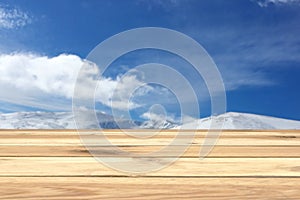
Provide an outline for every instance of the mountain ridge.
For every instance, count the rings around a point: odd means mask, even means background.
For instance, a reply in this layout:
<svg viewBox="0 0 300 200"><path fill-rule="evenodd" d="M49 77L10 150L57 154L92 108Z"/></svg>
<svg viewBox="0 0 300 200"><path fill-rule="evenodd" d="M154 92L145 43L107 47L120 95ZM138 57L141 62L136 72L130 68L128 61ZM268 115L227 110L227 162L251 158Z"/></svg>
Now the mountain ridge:
<svg viewBox="0 0 300 200"><path fill-rule="evenodd" d="M115 119L110 115L99 112L97 115L101 128L106 129L116 129L120 128L127 129L207 129L211 128L234 129L253 129L257 130L262 129L300 129L300 121L280 118L276 117L248 113L228 112L220 115L197 119L189 119L189 121L182 124L178 124L170 121L159 122L155 121L147 121L143 122L124 119ZM49 112L36 111L32 112L0 113L0 128L3 129L75 129L76 125L71 112ZM217 123L217 127L211 127L212 120ZM224 121L223 127L221 126ZM91 128L90 126L85 128Z"/></svg>
<svg viewBox="0 0 300 200"><path fill-rule="evenodd" d="M211 116L206 118L200 119L195 119L189 122L179 126L176 128L189 129L203 129L216 128L220 129L222 126L222 129L253 129L257 130L262 129L262 130L267 129L300 129L300 121L281 118L269 116L247 113L232 112L228 112L223 114L215 116ZM214 120L217 125L214 127L210 127L212 120Z"/></svg>

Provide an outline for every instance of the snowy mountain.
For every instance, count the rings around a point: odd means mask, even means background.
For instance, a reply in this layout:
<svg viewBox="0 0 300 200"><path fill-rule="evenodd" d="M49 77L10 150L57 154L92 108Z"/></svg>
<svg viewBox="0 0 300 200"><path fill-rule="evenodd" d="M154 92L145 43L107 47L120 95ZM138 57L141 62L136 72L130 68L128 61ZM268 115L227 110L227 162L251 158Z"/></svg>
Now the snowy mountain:
<svg viewBox="0 0 300 200"><path fill-rule="evenodd" d="M161 121L149 120L144 122L138 127L141 129L149 129L153 128L166 129L170 129L178 127L178 124L177 124L173 122L167 121L169 120Z"/></svg>
<svg viewBox="0 0 300 200"><path fill-rule="evenodd" d="M8 113L0 114L0 128L5 129L71 129L75 127L75 122L74 124L72 113L62 112L41 112L37 111L39 112L24 112Z"/></svg>
<svg viewBox="0 0 300 200"><path fill-rule="evenodd" d="M135 121L124 119L116 119L114 120L112 116L98 112L97 116L101 127L108 129L125 128L166 129L172 129L170 128L179 129L179 128L186 129L209 129L213 118L215 122L220 123L224 120L223 129L300 129L300 121L272 117L253 114L229 112L221 115L199 119L191 119L187 122L183 123L183 125L179 125L169 121L153 121L151 120L143 122ZM0 129L72 129L76 128L72 113L68 112L27 112L5 113L0 114Z"/></svg>
<svg viewBox="0 0 300 200"><path fill-rule="evenodd" d="M212 120L214 119L215 123L218 124L216 127L221 127L223 121L223 129L257 129L255 130L264 129L300 129L300 121L284 119L280 118L273 117L254 114L243 113L231 112L230 112L216 116L208 117L207 118L190 120L190 122L185 123L182 125L175 128L178 129L180 128L185 129L209 129L211 125Z"/></svg>
<svg viewBox="0 0 300 200"><path fill-rule="evenodd" d="M0 129L75 129L76 127L72 112L42 112L38 111L36 112L27 112L5 113L0 113ZM173 124L170 122L160 122L148 121L142 122L124 119L114 119L113 116L98 112L97 116L100 126L105 129L116 129L121 128L125 129L138 128L143 128L147 129L151 128L158 129L166 129L175 127L178 124ZM84 128L98 128L94 125L91 125Z"/></svg>

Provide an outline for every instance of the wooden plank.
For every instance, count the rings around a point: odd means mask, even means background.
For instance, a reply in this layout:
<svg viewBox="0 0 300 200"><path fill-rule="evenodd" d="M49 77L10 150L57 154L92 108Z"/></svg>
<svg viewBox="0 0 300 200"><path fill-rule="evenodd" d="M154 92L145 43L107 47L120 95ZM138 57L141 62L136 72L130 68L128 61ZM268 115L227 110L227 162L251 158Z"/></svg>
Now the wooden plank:
<svg viewBox="0 0 300 200"><path fill-rule="evenodd" d="M300 146L215 146L207 157L216 158L228 158L232 157L259 158L257 157L266 158L270 158L274 157L283 158L300 158ZM10 146L0 145L0 156L3 157L87 157L92 156L85 147L80 145L76 146L42 146L17 146L19 145ZM156 151L164 147L162 146L120 146L119 148L125 151L137 154L144 154ZM181 157L188 157L195 158L199 157L199 153L200 147L197 145L191 145L187 150ZM102 156L112 157L117 156L113 150L109 147L96 147L97 151L97 155ZM164 156L172 157L177 156L176 152L170 150Z"/></svg>
<svg viewBox="0 0 300 200"><path fill-rule="evenodd" d="M196 138L181 159L168 167L156 172L146 174L132 175L113 170L99 163L87 152L75 130L0 130L0 199L55 199L60 200L89 199L207 199L259 199L300 199L300 131L290 130L245 131L237 130L228 130L223 132L217 144L207 158L199 160L197 155L207 131L197 131ZM124 150L139 154L152 152L161 148L170 142L177 131L164 131L151 139L133 139L124 135L118 130L106 130L105 133L110 140ZM97 151L106 161L115 162L125 158L119 158L108 146L97 147ZM141 163L145 163L145 159L151 163L164 162L158 158L147 158L141 159L133 158ZM152 130L130 130L131 134L153 134ZM163 155L169 157L176 156L176 152L170 151ZM190 135L192 131L185 131L186 135Z"/></svg>
<svg viewBox="0 0 300 200"><path fill-rule="evenodd" d="M61 145L68 146L81 145L82 143L78 135L28 135L24 136L20 135L16 136L10 135L1 135L0 145L18 145L22 146L29 145L39 145L52 146ZM256 136L241 135L231 136L221 135L217 141L216 145L244 145L248 146L259 145L267 145L272 146L276 145L285 146L289 145L292 146L300 146L300 136L291 135L279 136L260 136L258 132ZM168 145L174 140L174 135L163 135L145 139L137 138L121 135L108 135L107 138L113 145L136 145L140 145L144 146L151 145ZM204 136L197 136L193 139L187 140L189 136L180 136L177 143L183 145L188 145L193 144L198 145L202 145L204 141ZM99 145L102 140L97 138L93 135L89 135L90 139L94 145Z"/></svg>
<svg viewBox="0 0 300 200"><path fill-rule="evenodd" d="M200 160L197 158L181 158L168 167L159 171L147 174L144 176L165 176L188 177L192 176L199 177L214 176L212 177L241 176L280 176L284 177L289 176L296 177L300 177L300 158L207 158ZM0 157L0 176L115 176L124 175L124 173L116 171L106 167L91 157ZM121 165L127 165L126 158L105 157L102 159L106 162L117 162ZM157 162L165 162L157 158L146 158L140 159L134 158L138 163L143 164L150 161L150 164L154 164Z"/></svg>
<svg viewBox="0 0 300 200"><path fill-rule="evenodd" d="M75 177L45 177L41 178L35 177L2 177L0 180L0 199L6 200L9 199L21 199L34 200L38 199L49 200L78 200L119 199L141 200L152 199L158 200L163 199L194 199L209 200L213 199L220 200L232 200L249 199L266 200L270 199L279 200L296 200L300 199L300 178L207 178L134 178L130 177L126 178L115 178Z"/></svg>

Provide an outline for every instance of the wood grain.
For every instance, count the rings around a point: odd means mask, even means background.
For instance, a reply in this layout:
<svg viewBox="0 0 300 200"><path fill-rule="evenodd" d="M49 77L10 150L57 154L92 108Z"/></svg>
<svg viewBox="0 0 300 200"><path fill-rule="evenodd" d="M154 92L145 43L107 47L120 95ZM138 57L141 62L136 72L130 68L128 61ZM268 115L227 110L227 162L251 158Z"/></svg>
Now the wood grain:
<svg viewBox="0 0 300 200"><path fill-rule="evenodd" d="M209 158L300 158L300 146L231 146L226 146L216 145L212 150L207 156ZM85 147L80 145L76 146L66 146L62 145L58 146L30 145L23 146L15 145L0 145L0 157L88 157L92 156L89 152ZM123 150L140 155L159 150L164 146L157 145L155 146L119 146L119 148ZM95 152L97 149L97 155L104 157L114 157L119 156L109 147L95 147ZM198 158L199 154L200 146L198 145L191 145L187 150L181 157ZM177 156L176 152L172 151L167 151L166 156L173 157Z"/></svg>
<svg viewBox="0 0 300 200"><path fill-rule="evenodd" d="M144 175L145 176L175 176L179 177L194 176L198 177L213 176L280 176L284 177L287 176L300 177L300 158L225 158L206 158L202 160L198 158L180 158L179 160L162 170ZM101 164L91 157L0 157L0 163L1 165L0 176L111 176L128 175L118 171L113 170ZM106 162L117 162L121 165L127 165L128 162L126 158L105 157L102 159ZM136 159L140 164L151 161L152 163L159 162L164 162L159 159L151 158L143 158L141 159Z"/></svg>
<svg viewBox="0 0 300 200"><path fill-rule="evenodd" d="M85 200L112 199L145 200L151 199L160 200L179 199L212 200L210 199L225 200L229 199L232 200L250 199L263 200L298 200L300 196L299 190L300 186L300 178L148 178L140 177L114 178L106 177L102 178L88 177L25 177L6 177L0 179L0 200L15 199L21 199L34 200L38 199L49 200L57 199L62 200Z"/></svg>
<svg viewBox="0 0 300 200"><path fill-rule="evenodd" d="M216 145L223 145L231 146L242 145L251 146L255 145L274 146L300 146L300 135L296 132L263 132L261 136L259 132L248 132L248 134L243 134L243 132L223 132L218 139ZM38 145L51 146L62 145L67 146L82 145L82 142L76 132L65 134L66 133L58 134L53 134L50 132L43 134L39 132L22 133L14 132L15 134L10 135L6 133L1 135L0 145L16 145L20 146L33 145ZM157 135L150 138L139 138L126 135L119 133L119 134L107 132L104 137L98 138L97 136L90 134L86 134L85 138L91 137L90 138L92 146L101 144L101 141L105 139L109 140L113 145L126 146L139 146L169 145L176 136L176 134L170 134L173 132L165 132L161 135ZM178 137L179 144L186 145L204 145L204 142L206 134L202 132L197 133L193 140L189 132L186 132L186 134ZM210 139L213 136L208 135Z"/></svg>
<svg viewBox="0 0 300 200"><path fill-rule="evenodd" d="M189 144L190 146L181 158L171 165L159 171L155 172L137 175L128 174L108 168L94 159L82 144L76 130L0 130L0 199L43 199L47 200L96 199L202 199L206 200L215 199L221 200L228 199L257 199L261 200L268 199L300 199L300 131L294 130L231 130L223 131L214 148L206 158L201 160L198 157L200 148L206 136L211 137L205 130L197 131L194 140ZM105 130L104 134L111 142L123 150L131 152L139 155L159 150L169 143L177 134L176 130L162 131L150 139L135 138L124 134L117 130ZM108 161L117 162L124 160L108 146L103 146L96 144L97 155ZM169 150L160 158L138 158L139 162L143 163L150 160L152 163L159 162L164 158L177 156L176 151ZM142 136L153 134L153 130L127 130L131 135ZM194 132L186 129L181 137L183 141ZM89 135L97 132L86 130L84 132Z"/></svg>

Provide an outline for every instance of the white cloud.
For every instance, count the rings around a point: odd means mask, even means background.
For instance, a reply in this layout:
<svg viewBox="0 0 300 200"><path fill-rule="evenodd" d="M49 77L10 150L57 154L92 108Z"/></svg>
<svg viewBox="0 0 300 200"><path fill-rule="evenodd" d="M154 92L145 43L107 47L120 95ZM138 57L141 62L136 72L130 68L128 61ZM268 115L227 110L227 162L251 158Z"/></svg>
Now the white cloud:
<svg viewBox="0 0 300 200"><path fill-rule="evenodd" d="M143 113L140 117L151 121L158 121L165 122L163 121L168 120L165 118L167 117L161 114L157 114L152 112L145 112L147 113ZM169 118L170 121L173 121L173 119L171 118Z"/></svg>
<svg viewBox="0 0 300 200"><path fill-rule="evenodd" d="M4 7L0 5L0 28L9 29L13 29L17 28L22 27L30 23L31 23L31 19L29 15L25 12L21 11L21 10L16 8L12 8Z"/></svg>
<svg viewBox="0 0 300 200"><path fill-rule="evenodd" d="M6 102L20 105L29 106L47 109L56 109L71 110L71 105L70 101L72 98L75 84L79 70L86 63L89 67L84 67L85 71L81 71L84 75L84 84L81 85L82 97L89 96L95 92L95 87L90 87L99 84L95 94L97 101L103 103L104 105L111 106L111 100L114 94L113 108L120 109L134 108L140 106L132 102L128 102L129 91L144 84L134 76L127 76L122 79L119 77L115 80L108 78L95 79L99 74L98 67L92 63L86 62L76 55L69 55L63 54L50 58L46 56L41 56L30 54L8 54L0 55L0 100Z"/></svg>
<svg viewBox="0 0 300 200"><path fill-rule="evenodd" d="M270 5L271 4L277 5L288 4L300 3L300 0L261 0L257 1L257 2L260 7L266 7Z"/></svg>
<svg viewBox="0 0 300 200"><path fill-rule="evenodd" d="M132 95L136 96L140 96L144 95L153 89L150 86L144 87L143 92L135 93L135 89L142 87L145 83L141 81L134 75L126 75L122 77L118 76L115 81L109 78L103 79L102 79L98 83L98 85L97 90L95 95L97 100L101 102L105 105L110 107L122 110L130 110L139 107L143 106L132 101L131 100Z"/></svg>
<svg viewBox="0 0 300 200"><path fill-rule="evenodd" d="M54 57L50 57L31 54L18 53L16 54L0 54L0 101L5 103L38 108L52 110L71 110L71 102L78 73L83 65L87 65L82 72L83 84L80 85L80 97L83 98L87 97L91 98L95 94L95 100L108 107L112 107L121 111L125 111L140 107L146 108L154 104L176 104L175 98L166 88L146 85L147 79L143 79L143 73L138 73L131 69L131 73L127 73L123 76L117 76L115 79L103 77L99 78L99 68L94 64L86 61L75 55L62 54ZM181 103L193 106L190 102L191 98L191 90L177 78L169 79L173 76L165 72L150 69L143 72L149 77L156 77L157 80L163 80L163 85L169 86L176 90L176 97L181 97ZM264 78L250 75L246 78L237 72L238 76L233 76L232 73L224 73L229 70L225 70L222 75L227 85L227 89L232 90L238 89L238 86L249 85L267 85L256 81ZM189 79L199 94L200 101L205 100L209 97L205 87L204 83L198 81L194 78ZM159 119L159 117L146 114L140 117L151 119ZM97 88L95 92L96 84ZM0 104L4 107L4 104Z"/></svg>
<svg viewBox="0 0 300 200"><path fill-rule="evenodd" d="M175 116L168 113L166 111L163 106L158 104L155 104L151 106L147 112L143 113L140 117L147 120L154 122L164 123L166 121L175 122L179 121L175 119Z"/></svg>
<svg viewBox="0 0 300 200"><path fill-rule="evenodd" d="M82 65L82 61L79 57L72 55L60 55L56 57L51 58L44 56L40 56L27 54L16 54L12 55L1 55L0 58L0 84L2 87L9 86L16 88L16 90L19 90L30 93L39 91L47 94L51 94L55 96L60 96L70 98L72 97L74 83L76 79L78 71Z"/></svg>
<svg viewBox="0 0 300 200"><path fill-rule="evenodd" d="M149 112L145 112L147 113L143 113L140 117L144 118L145 119L153 120L154 121L158 121L165 120L165 116Z"/></svg>

